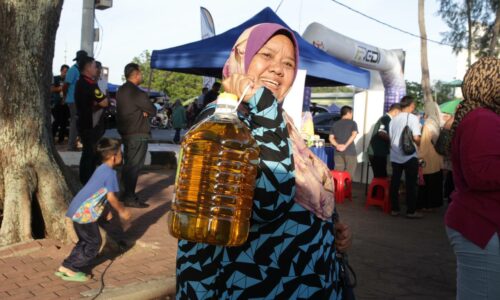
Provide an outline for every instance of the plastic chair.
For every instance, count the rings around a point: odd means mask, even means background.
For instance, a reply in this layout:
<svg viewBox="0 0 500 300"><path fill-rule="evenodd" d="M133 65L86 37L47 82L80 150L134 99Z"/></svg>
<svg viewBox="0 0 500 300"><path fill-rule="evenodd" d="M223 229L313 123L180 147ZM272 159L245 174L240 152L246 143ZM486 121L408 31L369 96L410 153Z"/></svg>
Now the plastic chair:
<svg viewBox="0 0 500 300"><path fill-rule="evenodd" d="M369 206L380 206L385 213L390 213L391 209L390 197L389 196L390 186L390 182L388 178L373 178L369 186L369 189L365 206L365 209L368 209Z"/></svg>
<svg viewBox="0 0 500 300"><path fill-rule="evenodd" d="M349 198L350 201L352 201L352 180L350 175L349 172L345 171L340 171L333 170L331 173L333 177L335 186L335 197L336 203L343 203L345 199L345 198Z"/></svg>

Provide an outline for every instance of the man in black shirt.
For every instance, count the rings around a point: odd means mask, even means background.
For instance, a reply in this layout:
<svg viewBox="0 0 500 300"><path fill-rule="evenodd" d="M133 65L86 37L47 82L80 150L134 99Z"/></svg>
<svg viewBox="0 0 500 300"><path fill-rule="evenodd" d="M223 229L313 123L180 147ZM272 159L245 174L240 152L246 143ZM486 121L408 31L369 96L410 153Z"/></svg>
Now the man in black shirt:
<svg viewBox="0 0 500 300"><path fill-rule="evenodd" d="M335 163L335 170L342 171L347 171L353 178L357 167L357 155L354 140L358 133L357 123L353 119L353 109L349 106L343 106L341 109L341 119L335 122L330 130L329 139L330 143L335 147L334 159Z"/></svg>
<svg viewBox="0 0 500 300"><path fill-rule="evenodd" d="M142 208L150 206L138 198L135 191L140 171L144 164L148 146L148 141L151 135L148 117L156 114L156 109L146 93L138 87L143 82L141 70L137 64L130 63L125 66L124 74L127 81L118 90L116 95L117 105L117 129L121 136L124 147L124 165L122 169L121 186L123 191L121 199L126 206Z"/></svg>
<svg viewBox="0 0 500 300"><path fill-rule="evenodd" d="M75 101L77 112L77 127L83 147L80 163L79 173L81 183L84 184L89 180L96 168L98 160L96 153L96 146L99 139L103 136L104 132L103 127L98 124L94 127L93 120L93 112L108 106L108 101L106 97L99 88L95 79L97 75L97 70L95 60L91 57L85 57L80 61L78 66L81 72L81 75L78 80L75 87Z"/></svg>
<svg viewBox="0 0 500 300"><path fill-rule="evenodd" d="M212 89L205 94L204 99L204 103L203 107L216 100L219 94L219 91L221 87L221 83L219 82L215 82L212 87Z"/></svg>
<svg viewBox="0 0 500 300"><path fill-rule="evenodd" d="M382 117L378 120L374 127L372 135L368 149L368 154L370 163L373 171L374 177L383 178L387 177L387 158L390 153L390 148L389 125L392 119L401 112L401 107L399 103L394 103L390 108L388 112Z"/></svg>

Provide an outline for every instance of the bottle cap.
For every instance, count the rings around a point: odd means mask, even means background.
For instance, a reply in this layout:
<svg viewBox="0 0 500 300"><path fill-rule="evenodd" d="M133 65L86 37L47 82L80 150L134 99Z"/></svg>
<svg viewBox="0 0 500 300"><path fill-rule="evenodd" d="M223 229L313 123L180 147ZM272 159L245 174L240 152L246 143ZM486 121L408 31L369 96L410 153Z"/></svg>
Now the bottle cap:
<svg viewBox="0 0 500 300"><path fill-rule="evenodd" d="M227 113L235 111L236 107L238 103L238 99L236 95L229 93L224 92L219 95L216 102L217 104L216 112Z"/></svg>
<svg viewBox="0 0 500 300"><path fill-rule="evenodd" d="M220 94L217 99L217 104L222 103L220 104L224 104L231 105L231 104L236 105L238 101L238 97L235 95L230 93L224 92Z"/></svg>

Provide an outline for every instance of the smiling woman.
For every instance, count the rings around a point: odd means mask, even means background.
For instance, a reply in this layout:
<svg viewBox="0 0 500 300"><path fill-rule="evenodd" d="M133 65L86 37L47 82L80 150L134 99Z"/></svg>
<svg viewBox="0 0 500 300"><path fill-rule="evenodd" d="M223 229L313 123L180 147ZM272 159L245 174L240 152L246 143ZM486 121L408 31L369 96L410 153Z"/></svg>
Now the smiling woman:
<svg viewBox="0 0 500 300"><path fill-rule="evenodd" d="M254 192L250 231L247 241L243 245L234 247L218 246L179 240L177 259L177 299L246 299L260 298L283 299L335 299L339 290L335 264L334 227L331 218L333 202L329 214L323 215L297 201L304 196L305 191L300 184L305 173L295 159L295 148L280 103L288 92L295 78L298 62L298 49L293 33L280 25L265 23L249 28L239 37L223 70L224 79L223 84L226 91L241 96L249 84L252 88L245 100L240 118L247 124L260 149L258 168ZM347 229L339 240L344 248L351 242ZM320 181L315 191L318 197L324 191Z"/></svg>
<svg viewBox="0 0 500 300"><path fill-rule="evenodd" d="M262 47L252 60L248 69L247 76L254 78L256 86L263 86L269 89L277 99L282 100L292 84L295 74L295 66L294 47L292 41L284 35L280 34L271 38L264 47Z"/></svg>
<svg viewBox="0 0 500 300"><path fill-rule="evenodd" d="M293 83L296 74L299 57L297 43L293 34L279 25L275 24L261 24L252 27L243 32L236 42L226 63L223 70L223 74L225 79L223 83L225 90L241 95L244 88L249 84L254 88L249 94L253 95L258 88L265 87L270 91L278 101L282 101L288 92ZM250 99L248 95L245 99Z"/></svg>

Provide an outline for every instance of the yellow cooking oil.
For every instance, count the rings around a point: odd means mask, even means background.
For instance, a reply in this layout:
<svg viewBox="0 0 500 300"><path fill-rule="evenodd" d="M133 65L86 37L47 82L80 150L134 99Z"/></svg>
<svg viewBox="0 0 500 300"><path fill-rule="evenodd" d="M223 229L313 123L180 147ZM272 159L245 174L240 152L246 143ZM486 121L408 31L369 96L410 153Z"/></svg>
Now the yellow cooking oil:
<svg viewBox="0 0 500 300"><path fill-rule="evenodd" d="M259 153L259 148L248 127L240 121L236 113L237 100L236 96L228 93L222 93L217 100L217 107L214 114L187 132L182 142L176 180L175 193L171 209L168 215L168 225L170 234L177 238L191 241L216 245L235 246L243 244L248 236Z"/></svg>

